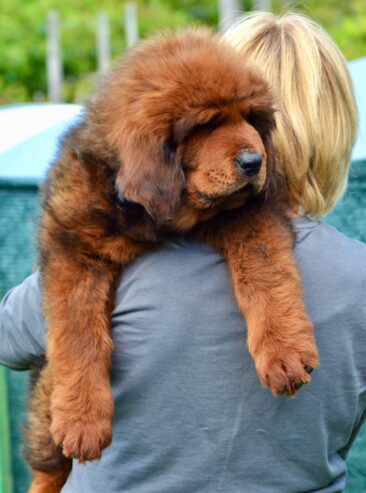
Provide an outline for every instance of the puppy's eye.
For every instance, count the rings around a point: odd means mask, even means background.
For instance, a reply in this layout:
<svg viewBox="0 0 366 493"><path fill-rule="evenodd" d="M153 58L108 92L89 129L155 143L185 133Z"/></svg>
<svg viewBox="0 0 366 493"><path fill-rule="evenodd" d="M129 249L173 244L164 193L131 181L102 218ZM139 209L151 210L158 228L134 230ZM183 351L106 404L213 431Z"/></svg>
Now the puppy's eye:
<svg viewBox="0 0 366 493"><path fill-rule="evenodd" d="M253 113L248 113L250 114L242 115L244 120L246 120L250 125L255 126L255 123L258 123L260 119L258 114Z"/></svg>
<svg viewBox="0 0 366 493"><path fill-rule="evenodd" d="M262 137L266 135L275 128L275 124L274 119L272 114L252 111L248 114L242 114L243 119L248 123L255 128Z"/></svg>
<svg viewBox="0 0 366 493"><path fill-rule="evenodd" d="M228 120L228 118L224 115L216 115L216 116L207 122L200 124L196 125L193 130L194 131L198 131L203 132L208 134L212 132L216 129L225 124Z"/></svg>
<svg viewBox="0 0 366 493"><path fill-rule="evenodd" d="M242 118L248 123L256 128L257 125L260 124L261 120L261 114L255 112L252 112L248 113L242 113Z"/></svg>
<svg viewBox="0 0 366 493"><path fill-rule="evenodd" d="M200 132L203 133L210 133L218 127L222 123L217 119L204 123L200 124L199 124L193 127L191 134L192 133Z"/></svg>

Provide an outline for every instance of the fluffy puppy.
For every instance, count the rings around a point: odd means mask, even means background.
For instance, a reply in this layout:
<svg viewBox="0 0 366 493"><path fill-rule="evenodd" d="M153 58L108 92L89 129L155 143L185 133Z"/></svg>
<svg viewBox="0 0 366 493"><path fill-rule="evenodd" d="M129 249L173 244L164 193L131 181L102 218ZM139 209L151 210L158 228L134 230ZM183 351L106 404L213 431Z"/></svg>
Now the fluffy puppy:
<svg viewBox="0 0 366 493"><path fill-rule="evenodd" d="M292 396L300 385L310 380L309 373L318 363L312 325L305 312L300 281L293 255L293 235L277 194L273 193L276 176L271 146L271 133L274 127L273 104L269 89L261 77L244 65L242 58L209 31L199 29L141 43L122 60L104 81L87 106L84 117L63 139L58 160L50 171L45 189L40 237L40 260L43 279L45 317L48 325L47 364L40 373L32 394L29 433L28 460L35 473L32 492L58 492L69 473L71 456L83 461L97 459L112 439L113 402L109 379L112 345L110 325L115 285L124 267L139 255L158 246L168 238L192 229L201 240L210 244L226 258L230 269L238 304L247 321L249 350L253 357L261 383L277 394L287 391Z"/></svg>

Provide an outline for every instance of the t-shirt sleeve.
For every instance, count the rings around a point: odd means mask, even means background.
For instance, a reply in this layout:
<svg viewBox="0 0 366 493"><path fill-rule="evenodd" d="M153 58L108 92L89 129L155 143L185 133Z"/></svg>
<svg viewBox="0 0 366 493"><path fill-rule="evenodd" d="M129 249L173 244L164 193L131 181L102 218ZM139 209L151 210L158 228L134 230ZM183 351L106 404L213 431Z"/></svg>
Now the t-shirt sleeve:
<svg viewBox="0 0 366 493"><path fill-rule="evenodd" d="M27 370L37 358L43 355L45 350L45 336L46 330L42 310L40 278L40 274L37 272L27 278L24 282L7 293L0 304L0 364L16 370Z"/></svg>

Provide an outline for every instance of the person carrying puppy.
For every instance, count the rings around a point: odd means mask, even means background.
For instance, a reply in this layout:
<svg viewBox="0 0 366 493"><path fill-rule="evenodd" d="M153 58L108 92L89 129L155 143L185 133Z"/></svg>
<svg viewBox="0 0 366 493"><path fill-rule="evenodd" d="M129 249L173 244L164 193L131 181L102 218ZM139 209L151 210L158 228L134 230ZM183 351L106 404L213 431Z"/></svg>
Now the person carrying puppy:
<svg viewBox="0 0 366 493"><path fill-rule="evenodd" d="M366 369L364 358L366 339L366 310L364 299L366 280L366 246L307 216L320 217L330 210L345 190L349 169L350 153L356 135L357 119L352 86L344 59L328 35L315 23L297 14L277 18L270 14L260 13L245 17L224 36L242 54L244 62L256 66L271 86L278 105L274 140L277 159L286 176L292 199L293 222L297 237L296 253L303 280L308 311L315 328L320 364L312 375L312 383L292 399L272 396L269 390L259 388L253 363L245 346L245 326L235 303L227 267L222 258L207 246L187 237L179 247L167 247L139 258L124 274L118 287L112 322L115 348L112 369L112 382L116 410L112 445L104 451L101 461L81 466L75 463L62 493L134 492L139 493L219 493L291 493L310 492L335 493L343 490L346 482L345 458L366 415ZM26 370L37 357L44 353L45 329L42 317L39 277L35 274L5 296L0 308L0 363L15 369Z"/></svg>

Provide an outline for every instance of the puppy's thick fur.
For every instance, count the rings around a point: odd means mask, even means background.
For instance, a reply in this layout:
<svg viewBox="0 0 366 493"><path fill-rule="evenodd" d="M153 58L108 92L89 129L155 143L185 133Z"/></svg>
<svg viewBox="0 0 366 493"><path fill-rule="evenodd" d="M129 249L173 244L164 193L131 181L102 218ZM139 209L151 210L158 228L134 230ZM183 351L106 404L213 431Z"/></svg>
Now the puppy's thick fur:
<svg viewBox="0 0 366 493"><path fill-rule="evenodd" d="M30 414L28 460L35 472L32 493L59 491L71 468L67 457L77 457L81 462L99 458L102 449L110 443L112 435L113 402L109 380L112 345L110 325L115 285L124 267L139 255L158 246L169 237L192 229L200 239L209 243L226 258L231 272L237 300L248 326L248 347L254 359L261 383L278 395L286 390L293 395L301 384L310 381L309 370L317 365L317 354L312 327L304 308L300 281L293 255L293 235L279 199L272 191L277 177L271 147L271 133L274 127L273 102L267 86L257 74L245 66L240 56L207 30L190 30L177 35L142 43L117 65L88 104L84 119L63 138L59 159L49 173L45 192L40 237L41 266L43 277L45 316L49 327L47 362L34 388ZM262 160L261 167L253 165L251 158L254 154Z"/></svg>

